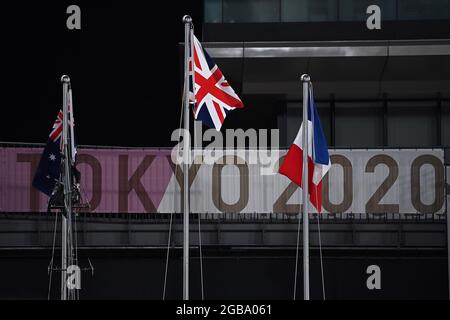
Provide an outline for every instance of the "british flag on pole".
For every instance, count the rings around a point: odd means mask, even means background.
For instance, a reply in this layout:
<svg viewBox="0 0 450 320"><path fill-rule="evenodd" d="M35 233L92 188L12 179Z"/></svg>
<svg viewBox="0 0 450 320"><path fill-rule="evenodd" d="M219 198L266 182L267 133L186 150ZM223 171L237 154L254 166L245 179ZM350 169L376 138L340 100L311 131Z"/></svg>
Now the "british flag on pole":
<svg viewBox="0 0 450 320"><path fill-rule="evenodd" d="M228 113L236 109L243 108L243 104L241 100L234 91L227 81L218 67L208 54L203 48L199 40L193 34L193 46L192 46L194 65L194 72L190 74L194 79L194 86L195 98L194 113L195 119L200 120L205 124L219 131ZM190 69L192 70L192 58Z"/></svg>

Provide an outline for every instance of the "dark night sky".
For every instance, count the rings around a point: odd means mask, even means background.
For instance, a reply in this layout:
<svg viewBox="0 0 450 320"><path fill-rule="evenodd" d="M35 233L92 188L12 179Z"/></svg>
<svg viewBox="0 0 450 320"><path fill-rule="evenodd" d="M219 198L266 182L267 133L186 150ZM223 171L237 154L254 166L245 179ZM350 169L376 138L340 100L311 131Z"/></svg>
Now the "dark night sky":
<svg viewBox="0 0 450 320"><path fill-rule="evenodd" d="M181 59L178 43L183 40L184 27L181 19L184 14L190 14L196 23L196 34L201 37L202 1L191 1L124 1L120 2L102 1L45 1L2 4L1 35L2 64L0 74L2 85L0 100L0 141L45 142L62 101L61 74L67 74L71 76L74 100L77 139L79 144L135 146L170 146L170 135L173 129L178 127L180 102L180 73ZM71 31L66 28L66 7L74 3L81 7L81 31Z"/></svg>

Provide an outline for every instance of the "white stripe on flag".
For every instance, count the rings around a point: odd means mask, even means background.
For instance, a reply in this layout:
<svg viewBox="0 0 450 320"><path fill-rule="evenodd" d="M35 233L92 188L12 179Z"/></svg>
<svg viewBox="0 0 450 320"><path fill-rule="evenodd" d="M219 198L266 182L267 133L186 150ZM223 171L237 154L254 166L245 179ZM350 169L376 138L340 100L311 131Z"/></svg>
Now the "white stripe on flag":
<svg viewBox="0 0 450 320"><path fill-rule="evenodd" d="M318 164L320 163L314 163L313 182L317 186L331 167L331 163L329 161L328 165ZM313 140L312 141L313 133L313 127L312 122L308 119L308 158L313 159L312 154L313 144L312 146ZM303 151L303 122L299 131L294 141L294 145L295 144Z"/></svg>

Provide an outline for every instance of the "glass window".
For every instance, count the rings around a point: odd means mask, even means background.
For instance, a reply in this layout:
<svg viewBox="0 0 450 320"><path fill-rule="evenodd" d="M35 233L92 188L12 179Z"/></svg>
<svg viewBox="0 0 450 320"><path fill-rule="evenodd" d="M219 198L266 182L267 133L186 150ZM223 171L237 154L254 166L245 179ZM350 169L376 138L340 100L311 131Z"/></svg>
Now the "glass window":
<svg viewBox="0 0 450 320"><path fill-rule="evenodd" d="M388 145L392 147L410 147L414 148L419 147L432 147L437 145L437 131L436 102L388 102Z"/></svg>
<svg viewBox="0 0 450 320"><path fill-rule="evenodd" d="M395 20L396 16L395 11L396 13L395 1L391 0L340 0L339 5L339 20L344 21L365 21L369 15L366 12L368 6L373 5L379 5L381 12L381 20Z"/></svg>
<svg viewBox="0 0 450 320"><path fill-rule="evenodd" d="M383 128L382 103L364 102L336 102L335 109L335 141L337 147L375 147L382 146Z"/></svg>
<svg viewBox="0 0 450 320"><path fill-rule="evenodd" d="M381 19L386 20L417 20L440 19L450 19L450 0L336 0L204 0L205 23L236 22L309 22L332 21L364 21L369 16L366 12L368 5L378 5L381 10Z"/></svg>
<svg viewBox="0 0 450 320"><path fill-rule="evenodd" d="M280 0L223 0L223 14L224 22L229 23L237 23L260 22L280 22Z"/></svg>
<svg viewBox="0 0 450 320"><path fill-rule="evenodd" d="M208 23L218 23L222 22L222 0L205 0L204 10L205 22Z"/></svg>
<svg viewBox="0 0 450 320"><path fill-rule="evenodd" d="M325 136L328 147L332 146L331 145L331 120L330 103L329 101L319 102L316 101L315 103L319 114L320 120L321 125Z"/></svg>
<svg viewBox="0 0 450 320"><path fill-rule="evenodd" d="M286 130L285 134L283 134L286 140L282 142L286 147L290 146L296 137L302 121L302 101L292 102L287 103L286 112L286 124L284 128L280 127L281 130ZM280 136L282 135L280 132Z"/></svg>
<svg viewBox="0 0 450 320"><path fill-rule="evenodd" d="M438 19L446 19L450 18L450 0L398 0L398 18L401 20L415 20Z"/></svg>
<svg viewBox="0 0 450 320"><path fill-rule="evenodd" d="M281 0L281 9L282 7L281 20L284 22L302 22L317 21L315 22L324 21L337 21L337 0Z"/></svg>

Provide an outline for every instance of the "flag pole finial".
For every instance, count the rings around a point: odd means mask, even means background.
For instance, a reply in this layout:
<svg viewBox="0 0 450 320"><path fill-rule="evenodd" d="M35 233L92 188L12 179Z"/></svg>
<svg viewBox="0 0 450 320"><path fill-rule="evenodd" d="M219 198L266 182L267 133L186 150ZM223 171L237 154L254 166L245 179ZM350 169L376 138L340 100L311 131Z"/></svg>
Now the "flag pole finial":
<svg viewBox="0 0 450 320"><path fill-rule="evenodd" d="M192 20L191 16L187 15L186 15L184 16L183 17L183 22L186 24L191 24L192 22Z"/></svg>
<svg viewBox="0 0 450 320"><path fill-rule="evenodd" d="M61 78L61 82L64 83L70 83L70 77L67 75L63 75Z"/></svg>
<svg viewBox="0 0 450 320"><path fill-rule="evenodd" d="M301 77L301 81L304 82L310 82L311 80L309 75L307 74L303 74Z"/></svg>

